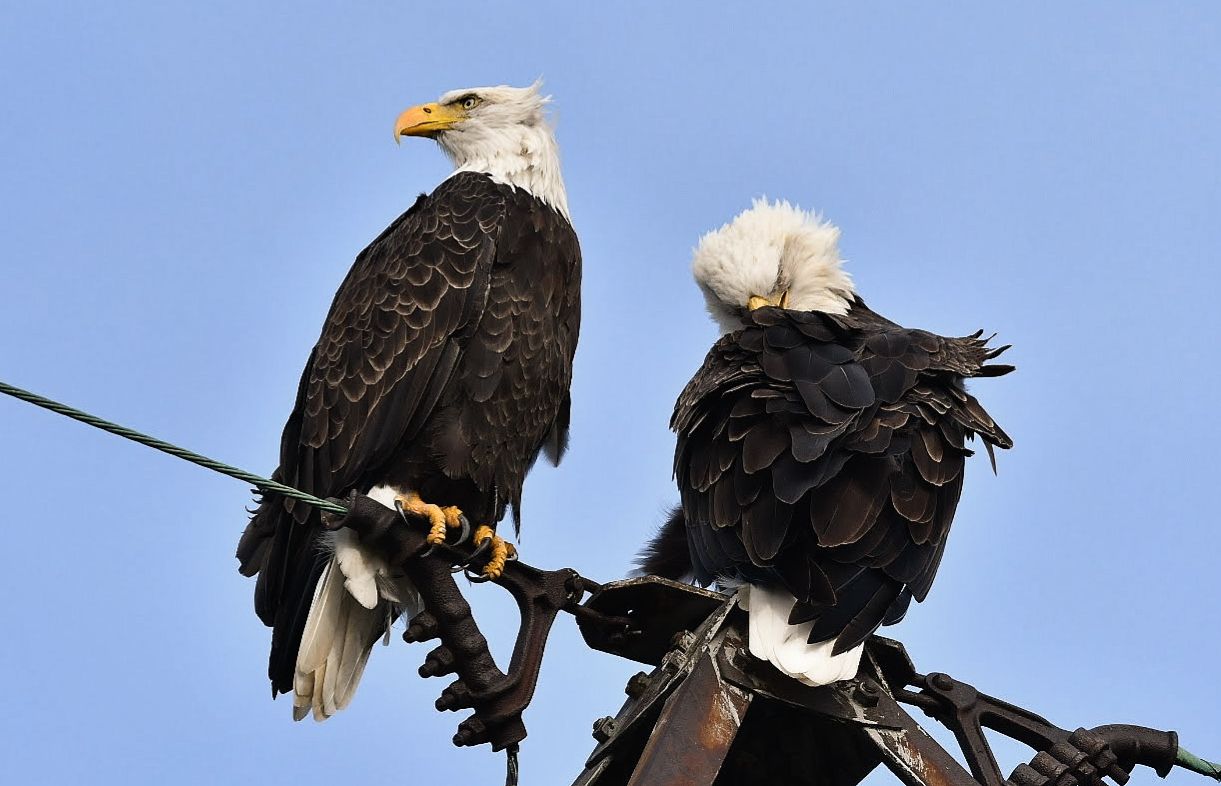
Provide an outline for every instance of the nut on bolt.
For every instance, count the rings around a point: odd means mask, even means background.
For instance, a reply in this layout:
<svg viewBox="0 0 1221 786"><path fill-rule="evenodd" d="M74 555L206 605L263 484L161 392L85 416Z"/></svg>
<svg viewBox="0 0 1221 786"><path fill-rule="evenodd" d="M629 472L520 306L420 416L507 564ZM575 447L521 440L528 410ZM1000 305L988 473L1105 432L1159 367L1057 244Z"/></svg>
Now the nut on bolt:
<svg viewBox="0 0 1221 786"><path fill-rule="evenodd" d="M433 650L427 657L424 664L419 667L418 672L421 677L428 677L443 676L454 672L455 658L452 652L443 645Z"/></svg>
<svg viewBox="0 0 1221 786"><path fill-rule="evenodd" d="M672 650L687 651L694 643L695 637L693 632L684 630L674 635L671 639L670 644Z"/></svg>
<svg viewBox="0 0 1221 786"><path fill-rule="evenodd" d="M452 711L473 706L471 702L471 693L464 681L458 680L444 689L440 696L435 702L435 708L439 711Z"/></svg>
<svg viewBox="0 0 1221 786"><path fill-rule="evenodd" d="M407 643L413 643L424 642L438 637L438 624L434 616L425 611L418 614L411 621L401 637Z"/></svg>
<svg viewBox="0 0 1221 786"><path fill-rule="evenodd" d="M592 737L599 743L604 743L614 734L617 729L617 722L612 716L606 716L596 721L593 725Z"/></svg>
<svg viewBox="0 0 1221 786"><path fill-rule="evenodd" d="M648 688L652 681L650 675L642 671L637 673L630 678L625 687L625 694L632 698L636 698L643 694Z"/></svg>
<svg viewBox="0 0 1221 786"><path fill-rule="evenodd" d="M878 705L880 697L880 692L877 686L870 682L862 681L857 684L854 693L854 697L860 704L870 707Z"/></svg>
<svg viewBox="0 0 1221 786"><path fill-rule="evenodd" d="M473 716L459 724L457 731L453 738L453 743L457 746L472 746L480 744L487 739L486 728L480 719Z"/></svg>
<svg viewBox="0 0 1221 786"><path fill-rule="evenodd" d="M934 688L945 691L951 690L955 687L955 682L949 675L942 673L934 673L930 679Z"/></svg>

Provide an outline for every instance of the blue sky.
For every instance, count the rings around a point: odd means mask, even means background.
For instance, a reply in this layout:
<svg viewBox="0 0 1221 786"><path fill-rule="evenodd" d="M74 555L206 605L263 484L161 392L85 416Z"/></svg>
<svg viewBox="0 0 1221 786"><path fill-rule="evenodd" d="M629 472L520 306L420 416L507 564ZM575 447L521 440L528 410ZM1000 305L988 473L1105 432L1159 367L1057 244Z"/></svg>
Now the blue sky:
<svg viewBox="0 0 1221 786"><path fill-rule="evenodd" d="M871 307L903 323L959 336L981 327L1012 343L1018 373L973 388L1017 442L993 478L982 458L972 462L950 547L930 597L897 630L921 669L947 671L1071 728L1123 721L1176 729L1196 753L1221 758L1221 719L1213 660L1221 642L1216 404L1221 185L1221 7L1187 3L754 5L715 11L707 4L359 4L7 3L0 32L0 236L0 377L252 470L270 472L300 370L334 291L357 251L448 171L442 154L425 140L394 147L390 126L401 109L457 87L545 79L554 103L572 211L585 253L584 321L576 369L572 450L560 470L539 469L526 485L523 556L539 566L571 565L599 580L618 578L673 498L671 404L716 335L687 271L696 238L765 193L817 209L841 226L848 266ZM443 682L415 677L425 646L378 648L353 706L327 724L292 724L287 701L270 702L264 671L268 641L232 555L250 497L240 484L17 402L0 399L0 476L10 543L0 585L5 712L0 715L0 760L14 782L357 782L412 768L416 778L500 779L501 757L448 744L458 717L431 710ZM559 620L522 748L525 784L569 783L591 748L589 722L616 709L634 665L584 650L570 620ZM510 644L509 605L484 586L471 591L484 627L502 651Z"/></svg>

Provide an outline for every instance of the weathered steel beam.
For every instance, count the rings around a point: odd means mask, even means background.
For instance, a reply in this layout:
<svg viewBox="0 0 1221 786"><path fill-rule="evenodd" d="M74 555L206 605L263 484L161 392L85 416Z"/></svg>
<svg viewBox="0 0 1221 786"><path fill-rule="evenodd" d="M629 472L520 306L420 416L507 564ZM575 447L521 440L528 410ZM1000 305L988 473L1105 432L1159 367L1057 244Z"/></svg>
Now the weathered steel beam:
<svg viewBox="0 0 1221 786"><path fill-rule="evenodd" d="M715 781L735 739L753 697L750 693L720 679L712 653L703 652L692 672L672 694L666 702L627 786L707 786Z"/></svg>

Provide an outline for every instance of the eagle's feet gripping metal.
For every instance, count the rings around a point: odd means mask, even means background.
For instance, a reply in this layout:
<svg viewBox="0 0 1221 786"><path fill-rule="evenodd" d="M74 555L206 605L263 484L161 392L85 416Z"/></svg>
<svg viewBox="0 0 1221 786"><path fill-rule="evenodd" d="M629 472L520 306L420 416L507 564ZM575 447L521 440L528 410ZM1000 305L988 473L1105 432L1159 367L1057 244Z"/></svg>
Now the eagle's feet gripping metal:
<svg viewBox="0 0 1221 786"><path fill-rule="evenodd" d="M328 528L351 527L360 537L362 544L377 550L391 565L399 565L421 594L425 609L410 622L402 638L409 643L439 640L439 645L429 652L418 673L425 677L458 675L435 702L437 710L474 710L459 726L452 742L460 747L488 743L496 750L513 750L527 734L521 715L533 697L547 638L558 611L575 609L586 593L598 587L570 569L543 571L511 559L508 544L485 533L478 545L465 537L454 543L430 544L428 537L435 522L427 513L418 514L403 504L402 514L355 493L342 503L351 510L346 516L327 515L323 520ZM499 669L453 575L454 567L475 564L491 553L483 574L509 592L518 604L520 624L508 670ZM503 544L497 577L487 569L497 560L496 540ZM412 518L427 520L428 526L402 526L415 523Z"/></svg>
<svg viewBox="0 0 1221 786"><path fill-rule="evenodd" d="M464 569L482 559L487 559L477 575L466 569L468 579L476 583L497 579L502 576L506 563L517 558L517 550L513 545L497 535L494 529L484 524L476 529L472 540L477 549L462 566Z"/></svg>
<svg viewBox="0 0 1221 786"><path fill-rule="evenodd" d="M445 543L448 529L462 529L462 534L459 541L464 541L469 533L469 523L461 510L453 506L444 507L425 502L417 492L410 491L395 497L395 506L402 517L408 514L427 519L429 523L429 529L426 540L432 547Z"/></svg>

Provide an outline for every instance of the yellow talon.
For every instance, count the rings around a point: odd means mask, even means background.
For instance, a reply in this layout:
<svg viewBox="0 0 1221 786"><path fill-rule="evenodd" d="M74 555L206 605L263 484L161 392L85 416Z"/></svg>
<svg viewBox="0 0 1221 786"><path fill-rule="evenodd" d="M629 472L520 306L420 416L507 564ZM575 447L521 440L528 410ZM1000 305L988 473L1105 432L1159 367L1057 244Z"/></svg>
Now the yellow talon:
<svg viewBox="0 0 1221 786"><path fill-rule="evenodd" d="M476 546L481 545L490 538L491 542L491 556L482 570L483 575L490 579L499 578L503 573L506 562L511 556L515 556L517 552L514 546L498 536L490 526L482 525L476 529L473 540Z"/></svg>
<svg viewBox="0 0 1221 786"><path fill-rule="evenodd" d="M444 508L437 505L424 502L417 492L411 491L397 497L405 512L428 519L431 525L426 539L429 544L436 545L444 543L447 528L460 528L462 512L458 507L449 506Z"/></svg>

